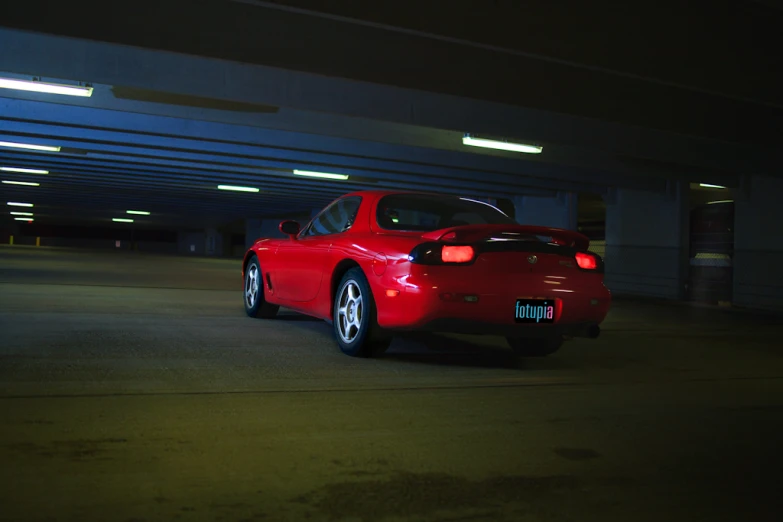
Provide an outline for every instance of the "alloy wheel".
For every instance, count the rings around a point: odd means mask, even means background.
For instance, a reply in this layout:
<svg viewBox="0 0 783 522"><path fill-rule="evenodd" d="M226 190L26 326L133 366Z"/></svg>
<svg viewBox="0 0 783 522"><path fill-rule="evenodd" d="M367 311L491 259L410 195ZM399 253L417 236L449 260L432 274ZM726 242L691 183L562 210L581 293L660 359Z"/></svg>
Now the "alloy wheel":
<svg viewBox="0 0 783 522"><path fill-rule="evenodd" d="M246 306L252 309L258 300L259 296L260 278L260 273L257 265L251 264L246 274L245 283L245 298Z"/></svg>
<svg viewBox="0 0 783 522"><path fill-rule="evenodd" d="M343 287L338 300L338 333L344 343L349 344L356 339L360 332L362 327L363 307L363 300L359 286L354 280L349 280Z"/></svg>

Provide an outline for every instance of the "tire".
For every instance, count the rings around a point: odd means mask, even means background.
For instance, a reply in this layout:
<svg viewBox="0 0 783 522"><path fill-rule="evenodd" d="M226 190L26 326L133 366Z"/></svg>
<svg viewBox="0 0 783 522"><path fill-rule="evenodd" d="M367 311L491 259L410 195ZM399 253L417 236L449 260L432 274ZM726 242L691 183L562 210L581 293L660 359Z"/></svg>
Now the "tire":
<svg viewBox="0 0 783 522"><path fill-rule="evenodd" d="M249 317L258 318L274 318L277 314L279 310L279 306L266 302L264 295L263 277L257 257L253 255L247 265L245 272L243 288L243 300L246 313Z"/></svg>
<svg viewBox="0 0 783 522"><path fill-rule="evenodd" d="M507 342L516 355L523 357L544 357L552 354L558 351L564 342L563 339L553 338L523 338L507 337Z"/></svg>
<svg viewBox="0 0 783 522"><path fill-rule="evenodd" d="M369 357L381 355L390 345L392 337L381 329L377 323L377 316L375 302L368 282L362 270L357 267L347 271L337 288L333 304L333 327L336 340L342 352L347 355L355 357Z"/></svg>

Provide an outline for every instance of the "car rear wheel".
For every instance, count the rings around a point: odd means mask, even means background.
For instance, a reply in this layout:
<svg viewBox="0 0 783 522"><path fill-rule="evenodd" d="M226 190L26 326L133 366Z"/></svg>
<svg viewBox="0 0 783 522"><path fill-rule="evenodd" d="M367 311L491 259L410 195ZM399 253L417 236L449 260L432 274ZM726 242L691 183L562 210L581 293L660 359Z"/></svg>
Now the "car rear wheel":
<svg viewBox="0 0 783 522"><path fill-rule="evenodd" d="M360 268L352 268L346 272L337 288L333 308L333 324L336 340L342 352L350 356L359 357L377 356L383 353L388 347L391 342L391 336L381 330L378 324L374 299L365 275Z"/></svg>
<svg viewBox="0 0 783 522"><path fill-rule="evenodd" d="M527 357L544 357L552 354L559 350L563 343L563 339L553 338L523 338L507 337L507 342L512 349L518 356Z"/></svg>
<svg viewBox="0 0 783 522"><path fill-rule="evenodd" d="M278 314L279 306L268 303L265 299L262 273L260 267L257 257L253 256L246 267L245 274L243 292L243 298L246 314L251 317L264 318L273 318Z"/></svg>

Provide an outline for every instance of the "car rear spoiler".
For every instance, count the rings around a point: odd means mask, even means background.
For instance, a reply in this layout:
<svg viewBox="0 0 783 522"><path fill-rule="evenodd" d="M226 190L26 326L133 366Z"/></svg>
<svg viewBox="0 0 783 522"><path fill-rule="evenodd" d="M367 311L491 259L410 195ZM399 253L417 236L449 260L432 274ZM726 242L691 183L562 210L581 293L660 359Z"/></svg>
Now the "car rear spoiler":
<svg viewBox="0 0 783 522"><path fill-rule="evenodd" d="M437 230L422 235L423 239L438 241L452 241L465 242L478 241L490 235L502 234L515 235L528 235L550 237L554 243L583 250L588 250L590 242L588 237L578 232L565 229L539 226L517 225L466 225Z"/></svg>

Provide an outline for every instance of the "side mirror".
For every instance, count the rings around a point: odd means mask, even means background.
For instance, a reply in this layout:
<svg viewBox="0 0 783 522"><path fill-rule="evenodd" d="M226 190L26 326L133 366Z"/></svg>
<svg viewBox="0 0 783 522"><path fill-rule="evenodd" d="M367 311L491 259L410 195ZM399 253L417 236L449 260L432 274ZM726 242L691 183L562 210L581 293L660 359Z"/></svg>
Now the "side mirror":
<svg viewBox="0 0 783 522"><path fill-rule="evenodd" d="M293 239L300 231L300 225L298 222L291 220L282 221L279 225L280 232L289 236Z"/></svg>

